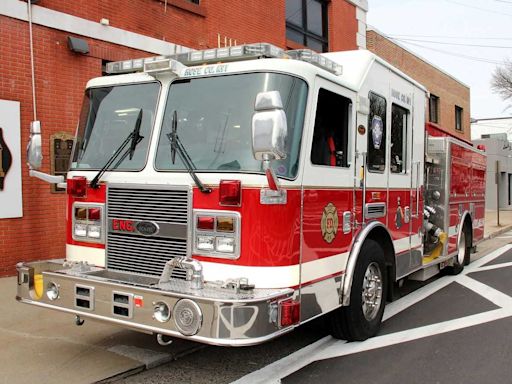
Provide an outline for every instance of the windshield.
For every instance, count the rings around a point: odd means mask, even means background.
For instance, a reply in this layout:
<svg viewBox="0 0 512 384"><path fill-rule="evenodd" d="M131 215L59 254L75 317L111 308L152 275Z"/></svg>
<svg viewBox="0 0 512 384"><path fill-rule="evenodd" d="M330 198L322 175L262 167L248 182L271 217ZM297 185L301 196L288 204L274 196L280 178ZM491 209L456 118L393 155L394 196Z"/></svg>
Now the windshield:
<svg viewBox="0 0 512 384"><path fill-rule="evenodd" d="M127 155L115 169L128 170L141 170L146 162L147 154L160 87L159 83L150 83L94 88L86 90L81 116L78 129L72 165L72 169L87 169L96 170L102 168L112 155L135 128L140 111L142 111L142 118L140 126L140 134L143 138L135 148L132 159Z"/></svg>
<svg viewBox="0 0 512 384"><path fill-rule="evenodd" d="M171 160L171 149L167 135L171 133L174 111L177 117L177 135L198 171L233 172L262 172L262 162L254 159L252 151L252 118L256 96L261 91L280 91L287 119L288 131L285 145L287 159L274 162L273 167L278 175L287 178L294 178L297 173L302 132L307 94L307 86L304 81L288 75L269 73L253 73L218 77L177 80L171 84L157 151L156 166L157 170L186 170L185 166L178 156L173 164Z"/></svg>

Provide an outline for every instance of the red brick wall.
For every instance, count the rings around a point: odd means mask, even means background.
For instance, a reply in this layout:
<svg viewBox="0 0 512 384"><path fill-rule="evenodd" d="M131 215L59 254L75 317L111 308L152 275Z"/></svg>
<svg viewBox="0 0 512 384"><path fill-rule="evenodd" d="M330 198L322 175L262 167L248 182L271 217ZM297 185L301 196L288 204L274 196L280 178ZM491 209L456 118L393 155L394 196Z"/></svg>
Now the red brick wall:
<svg viewBox="0 0 512 384"><path fill-rule="evenodd" d="M343 1L331 1L329 4L328 14L329 22L329 51L333 51L354 50L358 48L356 37L358 30L358 23L356 17L356 8L353 4Z"/></svg>
<svg viewBox="0 0 512 384"><path fill-rule="evenodd" d="M471 140L470 127L470 89L416 56L385 38L374 31L367 31L367 48L393 65L426 87L428 91L439 97L439 125L457 137L461 137L469 141ZM462 132L455 130L455 105L463 108Z"/></svg>
<svg viewBox="0 0 512 384"><path fill-rule="evenodd" d="M37 5L97 22L102 18L108 18L111 26L197 49L218 46L218 36L230 38L238 43L264 41L286 47L285 0L247 0L242 2L224 0L202 0L200 7L183 0L168 0L168 6L165 12L163 0L118 0L114 1L94 0L40 0ZM88 42L91 51L87 56L71 53L66 45L69 33L34 25L34 38L36 73L37 118L41 121L43 134L43 172L50 173L49 137L54 133L62 131L74 134L80 110L84 88L88 80L101 75L102 59L114 61L151 55L145 52L79 36ZM65 194L50 194L50 186L46 183L28 176L25 153L22 149L22 171L23 217L18 219L0 219L0 276L14 274L16 262L65 257ZM20 101L21 107L21 143L23 150L28 140L30 123L33 119L28 28L28 23L0 16L0 99ZM357 26L354 6L340 0L331 2L329 6L329 36L331 50L355 49Z"/></svg>
<svg viewBox="0 0 512 384"><path fill-rule="evenodd" d="M33 119L33 112L29 48L28 23L4 17L0 17L0 45L2 49L0 60L0 99L19 101L21 110L22 182L23 204L23 218L0 220L0 276L13 274L15 262L49 258L60 258L64 256L65 248L65 194L50 194L50 185L37 179L28 177L24 148L28 140L30 123ZM118 60L128 57L136 57L147 56L147 53L89 39L90 55L84 56L73 54L67 47L67 36L70 34L34 25L34 39L36 75L37 118L41 121L43 134L43 172L50 173L49 158L49 136L55 132L64 131L74 134L81 104L84 87L88 80L101 75L101 59Z"/></svg>

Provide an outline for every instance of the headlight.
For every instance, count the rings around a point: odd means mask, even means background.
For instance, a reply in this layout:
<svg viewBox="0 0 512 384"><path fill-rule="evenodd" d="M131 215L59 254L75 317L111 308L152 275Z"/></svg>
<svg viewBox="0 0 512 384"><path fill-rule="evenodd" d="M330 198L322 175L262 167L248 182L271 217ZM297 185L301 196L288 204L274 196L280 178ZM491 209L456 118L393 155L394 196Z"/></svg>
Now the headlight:
<svg viewBox="0 0 512 384"><path fill-rule="evenodd" d="M75 224L74 228L74 232L75 236L82 237L86 237L87 235L87 225L81 224Z"/></svg>
<svg viewBox="0 0 512 384"><path fill-rule="evenodd" d="M202 256L229 259L239 259L241 251L241 217L240 213L231 211L211 210L194 210L194 218L193 237L194 241L192 253Z"/></svg>
<svg viewBox="0 0 512 384"><path fill-rule="evenodd" d="M76 202L73 205L72 223L73 233L73 239L84 242L104 243L105 229L104 204Z"/></svg>
<svg viewBox="0 0 512 384"><path fill-rule="evenodd" d="M49 300L53 301L59 298L59 288L57 284L53 282L49 282L47 286L46 293L47 296Z"/></svg>
<svg viewBox="0 0 512 384"><path fill-rule="evenodd" d="M158 302L154 304L154 312L153 317L158 321L163 323L169 321L169 320L171 316L171 312L169 307L166 303L162 302Z"/></svg>
<svg viewBox="0 0 512 384"><path fill-rule="evenodd" d="M214 249L214 239L216 239L212 236L197 236L197 249L202 250L210 251Z"/></svg>
<svg viewBox="0 0 512 384"><path fill-rule="evenodd" d="M87 236L91 238L100 239L101 237L101 226L95 225L89 225L88 228Z"/></svg>
<svg viewBox="0 0 512 384"><path fill-rule="evenodd" d="M229 253L234 253L235 246L235 242L234 238L228 237L217 237L216 240L216 249L218 252Z"/></svg>

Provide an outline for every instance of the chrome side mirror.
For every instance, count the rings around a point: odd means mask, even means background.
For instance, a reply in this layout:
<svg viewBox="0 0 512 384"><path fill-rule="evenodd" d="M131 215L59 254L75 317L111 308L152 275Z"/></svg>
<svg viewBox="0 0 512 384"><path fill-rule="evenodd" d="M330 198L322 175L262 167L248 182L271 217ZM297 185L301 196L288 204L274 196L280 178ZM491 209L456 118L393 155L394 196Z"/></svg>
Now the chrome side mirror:
<svg viewBox="0 0 512 384"><path fill-rule="evenodd" d="M287 122L286 115L283 109L282 99L279 91L270 91L266 92L262 92L257 95L254 108L255 112L252 119L252 142L254 159L266 161L285 159L286 155L284 146L287 133Z"/></svg>
<svg viewBox="0 0 512 384"><path fill-rule="evenodd" d="M30 128L30 138L27 147L27 160L30 170L36 170L40 169L42 162L43 157L42 153L41 130L40 121L32 121Z"/></svg>

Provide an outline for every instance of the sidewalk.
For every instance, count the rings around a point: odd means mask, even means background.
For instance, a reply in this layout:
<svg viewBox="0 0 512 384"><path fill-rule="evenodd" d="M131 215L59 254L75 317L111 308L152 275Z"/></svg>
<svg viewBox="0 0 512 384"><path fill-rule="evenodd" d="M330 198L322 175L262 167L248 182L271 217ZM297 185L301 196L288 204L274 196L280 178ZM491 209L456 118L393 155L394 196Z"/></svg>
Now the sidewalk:
<svg viewBox="0 0 512 384"><path fill-rule="evenodd" d="M134 372L159 365L196 350L201 345L177 339L168 347L163 347L157 344L156 337L133 331L88 320L80 328L75 325L74 316L25 304L19 303L15 300L16 290L16 277L9 277L0 279L0 356L0 382L21 384L48 383L57 384L61 383L69 384L92 383L128 372Z"/></svg>
<svg viewBox="0 0 512 384"><path fill-rule="evenodd" d="M485 210L485 219L484 238L487 239L492 238L510 230L512 230L512 210L500 210L499 214L500 222L500 226L497 225L497 214L496 210Z"/></svg>

